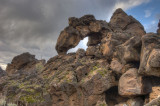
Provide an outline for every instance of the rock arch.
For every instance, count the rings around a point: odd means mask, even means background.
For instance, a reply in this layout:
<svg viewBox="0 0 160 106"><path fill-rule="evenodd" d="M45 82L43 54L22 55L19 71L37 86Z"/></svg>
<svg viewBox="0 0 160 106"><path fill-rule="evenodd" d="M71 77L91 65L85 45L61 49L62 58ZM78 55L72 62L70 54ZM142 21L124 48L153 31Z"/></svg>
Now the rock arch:
<svg viewBox="0 0 160 106"><path fill-rule="evenodd" d="M92 15L86 15L80 18L77 18L73 17L69 18L69 26L64 29L60 34L59 38L58 38L56 46L56 51L57 49L58 54L66 54L68 50L75 47L79 44L80 40L82 40L86 37L90 38L89 39L87 45L90 46L96 45L100 43L103 35L104 35L104 32L108 32L112 30L109 27L107 22L99 20L96 20L94 16Z"/></svg>
<svg viewBox="0 0 160 106"><path fill-rule="evenodd" d="M80 40L82 40L86 37L90 37L89 38L87 45L88 46L91 48L90 46L94 47L100 44L100 48L103 48L99 51L105 56L111 57L112 53L113 54L115 47L119 45L124 43L127 40L134 36L138 36L141 37L145 34L144 27L135 19L131 16L127 15L122 9L117 9L113 14L109 23L108 23L105 21L100 20L96 20L94 16L92 15L86 15L80 18L71 17L68 21L69 25L68 27L67 27L61 32L56 45L56 49L59 55L63 55L67 53L68 50L75 47L79 44Z"/></svg>

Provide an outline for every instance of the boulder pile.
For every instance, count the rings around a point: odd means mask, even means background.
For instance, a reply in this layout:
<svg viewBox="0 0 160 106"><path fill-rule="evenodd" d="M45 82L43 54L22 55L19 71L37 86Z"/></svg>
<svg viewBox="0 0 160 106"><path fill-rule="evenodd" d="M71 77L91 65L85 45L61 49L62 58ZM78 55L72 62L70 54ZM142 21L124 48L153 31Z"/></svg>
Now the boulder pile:
<svg viewBox="0 0 160 106"><path fill-rule="evenodd" d="M143 106L160 105L159 99L160 93L160 36L155 33L146 33L141 23L131 16L127 15L122 9L117 9L111 18L110 22L95 19L94 15L86 15L80 18L73 17L69 18L69 25L61 32L57 41L56 48L58 55L49 59L46 64L44 60L37 60L34 55L27 53L22 54L13 58L12 63L7 65L6 75L0 78L0 93L5 96L7 101L15 103L19 106L36 106L34 105L43 106ZM69 49L76 47L80 41L86 37L89 38L87 45L88 47L86 51L83 49L79 49L74 53L67 53Z"/></svg>

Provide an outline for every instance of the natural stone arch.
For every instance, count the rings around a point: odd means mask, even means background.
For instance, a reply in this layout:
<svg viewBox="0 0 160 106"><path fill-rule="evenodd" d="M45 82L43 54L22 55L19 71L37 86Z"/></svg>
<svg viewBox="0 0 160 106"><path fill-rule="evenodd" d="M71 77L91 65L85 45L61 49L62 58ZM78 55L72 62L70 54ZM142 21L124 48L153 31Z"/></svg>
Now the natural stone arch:
<svg viewBox="0 0 160 106"><path fill-rule="evenodd" d="M56 49L59 55L64 54L66 54L68 50L75 47L79 44L80 40L82 40L86 37L88 36L89 37L88 46L95 46L99 44L100 43L102 49L99 51L102 51L103 56L111 57L114 51L113 49L117 46L124 43L125 41L134 36L139 36L141 37L146 34L145 33L144 27L135 19L131 16L129 16L121 9L117 9L114 13L109 23L108 23L105 21L100 20L96 20L94 16L92 15L86 15L80 18L77 18L73 17L69 18L69 26L67 27L61 32L56 45ZM109 32L112 32L111 36L109 35ZM107 37L108 35L110 36L108 37Z"/></svg>
<svg viewBox="0 0 160 106"><path fill-rule="evenodd" d="M89 37L89 41L88 41L87 45L90 46L96 45L100 43L103 35L105 33L102 33L106 31L108 32L112 30L109 27L107 22L106 21L96 20L93 15L86 15L80 18L79 19L74 17L70 18L69 19L69 26L64 29L60 34L59 38L58 38L56 46L56 51L57 49L58 54L66 54L68 50L75 47L79 44L80 40L82 40L86 37Z"/></svg>

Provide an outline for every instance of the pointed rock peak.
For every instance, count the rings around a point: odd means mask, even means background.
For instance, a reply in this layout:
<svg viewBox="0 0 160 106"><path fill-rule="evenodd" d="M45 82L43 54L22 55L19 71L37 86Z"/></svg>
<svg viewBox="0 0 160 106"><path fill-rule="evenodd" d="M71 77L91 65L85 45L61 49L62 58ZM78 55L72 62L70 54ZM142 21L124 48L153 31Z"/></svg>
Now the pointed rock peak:
<svg viewBox="0 0 160 106"><path fill-rule="evenodd" d="M124 9L118 8L118 10L117 8L113 14L118 14L123 13L127 14L122 10Z"/></svg>
<svg viewBox="0 0 160 106"><path fill-rule="evenodd" d="M110 20L110 24L113 28L118 27L121 29L123 29L130 23L130 19L128 15L120 8L116 10L113 14Z"/></svg>
<svg viewBox="0 0 160 106"><path fill-rule="evenodd" d="M141 36L145 34L145 31L143 25L141 23L131 16L129 16L120 8L116 10L113 14L111 18L109 23L111 27L114 32L119 31L119 30L126 31L133 34L134 35L139 35Z"/></svg>

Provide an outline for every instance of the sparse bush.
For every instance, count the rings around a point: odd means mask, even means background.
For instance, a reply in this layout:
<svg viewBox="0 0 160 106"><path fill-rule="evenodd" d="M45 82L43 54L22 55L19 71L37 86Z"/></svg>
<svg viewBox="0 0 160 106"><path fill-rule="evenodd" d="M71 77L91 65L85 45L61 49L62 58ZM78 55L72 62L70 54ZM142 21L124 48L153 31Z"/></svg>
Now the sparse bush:
<svg viewBox="0 0 160 106"><path fill-rule="evenodd" d="M18 106L16 104L12 103L7 103L5 99L5 97L4 97L0 99L0 106Z"/></svg>
<svg viewBox="0 0 160 106"><path fill-rule="evenodd" d="M1 98L0 101L0 106L5 106L6 105L6 101L5 98Z"/></svg>
<svg viewBox="0 0 160 106"><path fill-rule="evenodd" d="M13 103L9 103L8 106L17 106L17 105Z"/></svg>

